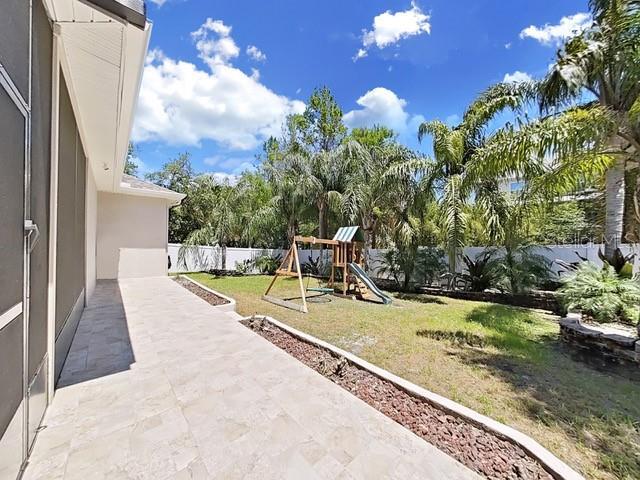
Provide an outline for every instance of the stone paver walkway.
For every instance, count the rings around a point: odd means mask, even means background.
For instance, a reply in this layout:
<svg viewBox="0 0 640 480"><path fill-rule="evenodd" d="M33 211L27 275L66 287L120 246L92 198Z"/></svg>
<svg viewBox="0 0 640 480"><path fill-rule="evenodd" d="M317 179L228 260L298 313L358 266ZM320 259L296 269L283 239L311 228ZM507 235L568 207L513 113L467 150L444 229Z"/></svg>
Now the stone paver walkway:
<svg viewBox="0 0 640 480"><path fill-rule="evenodd" d="M99 283L93 302L83 315L53 403L48 412L25 474L24 479L130 479L288 478L295 479L340 478L465 479L478 477L465 467L236 322L233 315L220 312L168 278L151 278Z"/></svg>

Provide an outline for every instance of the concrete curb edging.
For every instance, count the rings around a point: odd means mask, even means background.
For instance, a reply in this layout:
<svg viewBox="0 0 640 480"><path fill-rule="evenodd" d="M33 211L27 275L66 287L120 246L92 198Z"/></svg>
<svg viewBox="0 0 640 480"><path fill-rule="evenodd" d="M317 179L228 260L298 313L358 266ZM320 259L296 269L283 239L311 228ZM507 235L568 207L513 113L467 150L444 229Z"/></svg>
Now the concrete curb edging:
<svg viewBox="0 0 640 480"><path fill-rule="evenodd" d="M351 363L373 374L382 379L390 382L413 396L420 398L453 415L460 417L481 428L518 445L533 458L539 462L546 471L556 479L561 480L584 480L584 477L570 467L530 437L515 429L490 418L458 403L425 389L368 362L350 353L287 325L271 317L262 315L258 315L254 317L263 318L288 333L302 340L332 352L345 358ZM239 320L248 320L253 317L249 316Z"/></svg>
<svg viewBox="0 0 640 480"><path fill-rule="evenodd" d="M225 312L236 312L236 301L232 298L219 292L212 289L196 281L185 275L180 274L176 276L185 279L206 291L224 299L227 300L228 303L220 305L210 305L214 308L220 311Z"/></svg>

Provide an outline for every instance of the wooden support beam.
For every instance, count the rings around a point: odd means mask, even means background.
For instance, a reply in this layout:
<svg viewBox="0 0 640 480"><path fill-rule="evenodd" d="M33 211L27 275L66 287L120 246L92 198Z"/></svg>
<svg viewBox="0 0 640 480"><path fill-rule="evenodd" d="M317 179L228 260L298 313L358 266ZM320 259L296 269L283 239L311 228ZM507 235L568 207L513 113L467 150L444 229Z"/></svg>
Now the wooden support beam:
<svg viewBox="0 0 640 480"><path fill-rule="evenodd" d="M305 314L308 311L307 306L306 298L306 294L304 286L302 277L300 264L299 259L298 252L295 241L292 249L295 260L295 264L297 269L300 291L303 305Z"/></svg>
<svg viewBox="0 0 640 480"><path fill-rule="evenodd" d="M276 270L276 274L279 275L284 276L297 277L299 276L298 272L288 271L290 270L278 269L280 270Z"/></svg>
<svg viewBox="0 0 640 480"><path fill-rule="evenodd" d="M308 313L308 310L306 304L302 305L297 304L293 302L281 299L271 296L267 295L263 295L262 298L264 300L274 304L280 306L293 310L303 313Z"/></svg>
<svg viewBox="0 0 640 480"><path fill-rule="evenodd" d="M330 239L324 239L318 238L311 236L294 236L294 242L313 244L334 245L338 245L339 243L338 241Z"/></svg>

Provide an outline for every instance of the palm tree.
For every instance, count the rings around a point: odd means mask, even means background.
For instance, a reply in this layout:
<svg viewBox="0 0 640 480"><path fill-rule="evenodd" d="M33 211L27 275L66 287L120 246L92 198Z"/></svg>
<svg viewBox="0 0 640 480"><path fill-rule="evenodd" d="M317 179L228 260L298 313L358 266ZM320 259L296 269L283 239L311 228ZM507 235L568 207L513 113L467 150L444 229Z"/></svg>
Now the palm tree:
<svg viewBox="0 0 640 480"><path fill-rule="evenodd" d="M582 182L604 175L605 179L606 212L605 229L605 257L611 260L623 238L625 198L625 169L638 168L640 149L640 24L640 3L636 0L590 0L593 22L591 27L567 41L557 54L557 58L548 75L540 81L515 85L500 84L489 89L471 106L466 115L470 118L491 118L498 112L509 107L520 113L526 112L527 105L536 102L544 116L532 121L519 121L517 126L509 124L499 130L485 148L476 153L473 169L475 177L503 175L516 175L530 182L527 194L549 199L579 187Z"/></svg>
<svg viewBox="0 0 640 480"><path fill-rule="evenodd" d="M408 149L399 147L394 140L395 134L388 128L376 126L375 127L355 129L352 133L352 138L364 148L354 150L355 155L344 188L342 208L349 220L359 225L363 230L365 238L364 255L367 261L370 249L376 248L379 235L385 227L384 218L388 216L392 196L402 194L397 189L402 186L402 182L398 182L399 177L393 177L386 175L393 166L404 165L415 159L415 154Z"/></svg>
<svg viewBox="0 0 640 480"><path fill-rule="evenodd" d="M441 224L445 239L445 248L448 254L450 272L455 272L465 240L465 233L468 227L467 203L473 198L477 207L481 209L485 224L491 238L496 240L502 233L500 221L505 207L503 198L498 189L497 183L493 178L487 177L471 181L467 180L467 166L473 155L485 143L484 126L485 120L481 118L469 119L457 126L451 127L438 120L422 123L419 128L418 136L421 141L427 134L433 138L433 146L434 160L423 169L424 176L421 181L426 184L426 189L438 192Z"/></svg>
<svg viewBox="0 0 640 480"><path fill-rule="evenodd" d="M293 171L297 172L298 176L297 182L307 201L315 205L318 213L318 238L327 238L329 212L332 207L338 207L342 202L342 194L344 190L346 181L354 163L361 165L367 162L368 152L357 141L349 140L331 150L321 150L313 152L295 152L285 154L286 159Z"/></svg>
<svg viewBox="0 0 640 480"><path fill-rule="evenodd" d="M291 244L298 231L300 221L307 207L305 200L305 193L300 181L301 175L300 167L302 160L290 153L286 156L280 146L276 142L264 148L267 154L262 166L262 172L271 187L273 195L266 205L256 211L247 224L248 231L256 235L266 229L275 228L279 225L284 224L284 238L282 243L283 247Z"/></svg>
<svg viewBox="0 0 640 480"><path fill-rule="evenodd" d="M210 208L207 212L201 227L191 232L187 237L180 252L180 257L184 258L186 252L203 245L219 246L221 250L221 269L226 271L226 250L230 242L239 241L242 236L243 226L241 211L238 207L238 190L227 184L218 185L213 177L207 175L203 181L213 182L219 188L209 188L208 191L213 192L209 201Z"/></svg>
<svg viewBox="0 0 640 480"><path fill-rule="evenodd" d="M416 258L418 248L425 236L425 225L423 213L433 199L433 191L430 184L423 181L424 172L431 164L430 160L419 155L404 146L397 144L392 144L386 153L390 161L386 171L383 176L383 186L389 191L385 200L386 206L385 214L387 221L383 226L386 230L386 234L397 250L400 257L406 260ZM405 277L405 283L410 280Z"/></svg>

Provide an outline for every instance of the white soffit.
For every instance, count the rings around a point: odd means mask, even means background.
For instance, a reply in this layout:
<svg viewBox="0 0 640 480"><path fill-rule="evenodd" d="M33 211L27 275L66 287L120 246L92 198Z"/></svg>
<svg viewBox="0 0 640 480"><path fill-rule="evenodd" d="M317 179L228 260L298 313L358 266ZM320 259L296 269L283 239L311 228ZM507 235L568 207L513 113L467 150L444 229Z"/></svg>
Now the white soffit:
<svg viewBox="0 0 640 480"><path fill-rule="evenodd" d="M62 65L84 147L85 153L91 164L98 190L105 191L118 191L124 166L151 28L148 22L143 30L123 20L78 0L47 0L49 13L57 24L62 46Z"/></svg>

